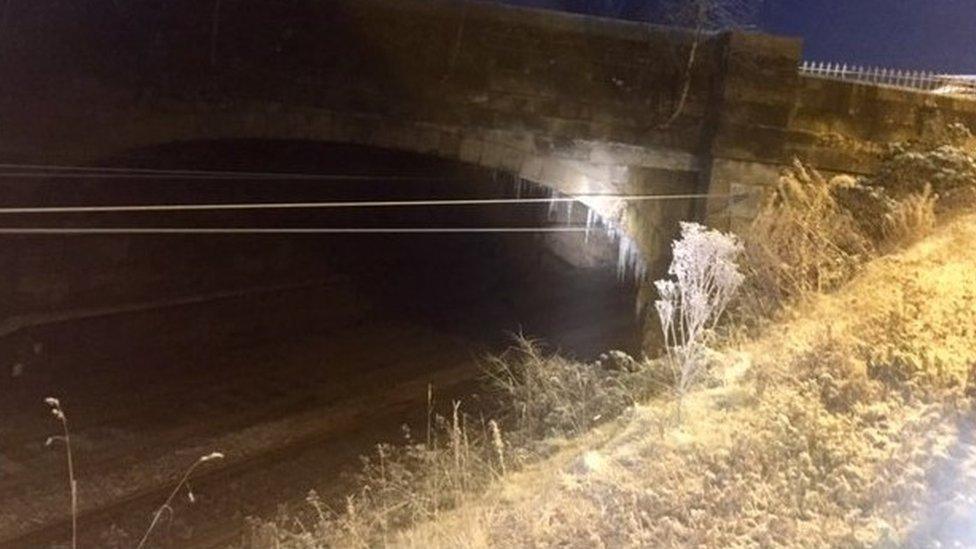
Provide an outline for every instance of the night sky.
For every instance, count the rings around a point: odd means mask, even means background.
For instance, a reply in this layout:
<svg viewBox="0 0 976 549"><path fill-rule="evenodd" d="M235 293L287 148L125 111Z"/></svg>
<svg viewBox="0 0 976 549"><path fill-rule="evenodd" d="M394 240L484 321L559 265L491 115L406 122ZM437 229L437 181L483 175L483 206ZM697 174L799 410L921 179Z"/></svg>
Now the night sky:
<svg viewBox="0 0 976 549"><path fill-rule="evenodd" d="M976 74L976 0L765 0L756 25L763 30L773 33L804 37L805 41L805 59L953 73ZM642 17L642 7L648 5L648 0L502 0L511 3L637 19Z"/></svg>

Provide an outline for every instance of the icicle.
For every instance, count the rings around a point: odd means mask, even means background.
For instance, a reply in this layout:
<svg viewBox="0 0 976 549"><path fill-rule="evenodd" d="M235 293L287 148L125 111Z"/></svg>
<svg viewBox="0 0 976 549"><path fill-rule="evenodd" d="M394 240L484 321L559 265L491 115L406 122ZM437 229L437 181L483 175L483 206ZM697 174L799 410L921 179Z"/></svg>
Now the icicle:
<svg viewBox="0 0 976 549"><path fill-rule="evenodd" d="M547 217L550 221L554 220L555 216L557 202L555 201L556 195L552 188L546 187L549 199L548 206Z"/></svg>
<svg viewBox="0 0 976 549"><path fill-rule="evenodd" d="M514 182L515 194L517 199L522 199L523 184L523 180L520 178L516 178Z"/></svg>
<svg viewBox="0 0 976 549"><path fill-rule="evenodd" d="M575 201L567 201L566 212L566 223L568 224L572 222L573 216L574 205Z"/></svg>
<svg viewBox="0 0 976 549"><path fill-rule="evenodd" d="M627 242L625 238L620 238L618 241L617 275L618 282L624 282L626 277L627 267Z"/></svg>
<svg viewBox="0 0 976 549"><path fill-rule="evenodd" d="M586 244L588 244L591 231L595 223L596 217L595 211L592 209L588 209L587 214L585 235L584 242Z"/></svg>
<svg viewBox="0 0 976 549"><path fill-rule="evenodd" d="M646 275L647 269L640 255L640 251L630 238L619 234L617 240L618 246L617 277L620 282L624 282L629 278L638 283L642 281Z"/></svg>

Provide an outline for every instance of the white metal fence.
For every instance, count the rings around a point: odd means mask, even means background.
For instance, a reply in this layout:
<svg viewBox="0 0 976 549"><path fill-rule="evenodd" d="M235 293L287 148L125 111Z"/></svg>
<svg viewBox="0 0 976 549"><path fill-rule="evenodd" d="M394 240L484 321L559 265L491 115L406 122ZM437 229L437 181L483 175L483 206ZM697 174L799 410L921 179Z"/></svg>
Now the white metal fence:
<svg viewBox="0 0 976 549"><path fill-rule="evenodd" d="M976 75L951 75L920 71L907 71L874 67L852 66L844 64L805 61L800 67L800 74L804 76L827 79L914 90L945 95L967 96L976 99Z"/></svg>

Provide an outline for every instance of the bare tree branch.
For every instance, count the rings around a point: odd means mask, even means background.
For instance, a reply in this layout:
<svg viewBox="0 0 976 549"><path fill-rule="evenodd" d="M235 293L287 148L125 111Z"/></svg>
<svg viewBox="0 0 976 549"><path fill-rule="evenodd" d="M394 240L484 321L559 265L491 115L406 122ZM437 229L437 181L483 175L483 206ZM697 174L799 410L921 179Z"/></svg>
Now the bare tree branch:
<svg viewBox="0 0 976 549"><path fill-rule="evenodd" d="M461 16L455 40L454 46L453 46L447 70L442 80L445 82L450 79L453 73L460 54L464 33L465 25L467 20L468 2L463 2L461 9Z"/></svg>
<svg viewBox="0 0 976 549"><path fill-rule="evenodd" d="M694 29L694 34L682 75L681 91L671 115L657 129L668 129L684 112L691 89L693 72L699 56L699 51L706 35L711 32L741 27L753 20L760 5L759 0L669 0L663 4L663 21L674 26Z"/></svg>

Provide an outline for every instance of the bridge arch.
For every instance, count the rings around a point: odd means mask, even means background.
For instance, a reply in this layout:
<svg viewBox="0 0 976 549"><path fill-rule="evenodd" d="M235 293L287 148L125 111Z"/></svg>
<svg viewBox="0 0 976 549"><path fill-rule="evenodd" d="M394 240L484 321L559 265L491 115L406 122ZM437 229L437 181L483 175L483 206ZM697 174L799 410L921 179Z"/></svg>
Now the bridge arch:
<svg viewBox="0 0 976 549"><path fill-rule="evenodd" d="M661 169L647 170L640 165L647 162L648 153L637 148L578 140L557 141L542 139L529 131L447 127L316 109L286 110L279 105L252 105L249 110L166 111L156 114L112 121L112 134L83 143L84 149L65 149L70 163L96 165L102 159L119 157L129 151L173 143L249 140L301 141L370 147L384 150L423 155L486 169L544 187L559 195L578 196L577 201L594 212L600 220L610 226L620 245L620 261L633 271L660 272L662 263L668 256L676 219L659 219L665 211L681 211L680 220L688 219L692 211L688 201L659 204L629 204L610 198L592 197L599 194L635 194L661 191L663 186L646 181L660 176ZM668 160L676 169L692 175L669 188L685 193L694 190L697 164L685 154Z"/></svg>
<svg viewBox="0 0 976 549"><path fill-rule="evenodd" d="M604 152L599 162L591 159L593 143L545 141L528 132L441 127L420 122L412 123L371 116L310 109L287 111L274 104L241 111L166 111L132 119L113 121L111 134L65 150L63 157L75 162L89 164L101 159L114 157L125 151L178 142L261 139L270 140L299 140L368 146L382 149L428 155L499 171L550 188L565 195L625 192L629 176L627 163L615 161L609 152ZM617 213L607 201L595 201L586 203L607 218Z"/></svg>
<svg viewBox="0 0 976 549"><path fill-rule="evenodd" d="M32 289L25 303L61 296L67 302L75 295L107 296L100 303L141 301L224 291L219 275L231 284L268 285L294 281L260 262L301 269L310 264L307 276L318 279L323 258L329 259L322 272L344 273L359 290L351 293L384 303L396 303L404 293L395 288L382 288L386 269L400 286L417 288L415 295L431 297L448 309L475 294L506 302L502 305L534 315L560 310L581 310L602 304L632 318L633 284L623 284L614 277L615 243L595 230L584 243L584 235L527 235L475 236L314 238L222 237L201 239L189 237L54 238L27 240L8 248L12 256L23 245L46 258L47 266L16 260L11 264ZM514 184L521 184L523 196L546 197L543 188L512 177L496 177L504 173L438 157L356 145L340 145L310 140L237 139L177 141L123 151L91 162L96 165L205 170L328 173L361 174L364 167L378 176L375 181L285 181L269 186L267 180L234 182L160 181L85 180L85 190L71 199L89 203L264 202L494 197L515 196ZM547 204L523 207L423 208L339 211L257 212L202 214L187 212L176 215L144 213L130 216L78 218L63 221L71 225L138 226L292 226L418 226L431 225L502 226L534 226L548 222ZM60 180L40 183L36 190L44 203L75 182ZM397 180L383 176L399 171L404 175L444 173L442 180ZM525 333L557 340L561 333L532 331L541 321L526 317ZM43 279L29 276L40 271L63 274L69 280L59 288L57 277ZM526 310L530 303L551 294L558 302ZM586 219L585 211L578 203L573 211L576 224ZM167 258L167 265L151 269L151 257ZM45 303L47 310L75 307L59 303ZM563 203L555 214L564 222L566 213ZM86 285L103 277L101 289ZM511 324L496 333L520 328ZM362 263L377 263L362 272ZM572 352L572 341L561 343Z"/></svg>
<svg viewBox="0 0 976 549"><path fill-rule="evenodd" d="M623 194L684 194L698 192L701 166L694 155L591 140L548 139L532 131L465 128L320 109L290 109L278 104L255 104L214 109L212 104L194 108L186 104L175 104L165 108L144 109L139 116L119 115L100 121L100 126L113 128L98 139L77 140L69 137L47 153L67 164L97 165L105 159L122 157L126 152L165 144L207 141L259 140L300 141L356 145L434 157L486 169L540 185L562 195ZM673 200L627 204L607 199L580 197L579 201L616 229L618 262L630 272L645 273L636 304L639 311L655 295L649 281L663 275L670 260L671 243L678 231L678 222L695 218L695 200Z"/></svg>

